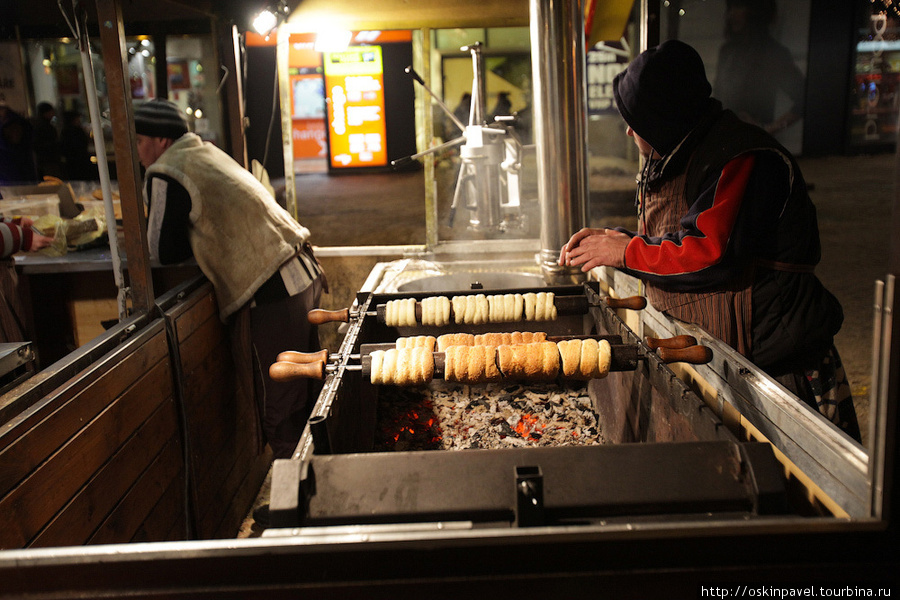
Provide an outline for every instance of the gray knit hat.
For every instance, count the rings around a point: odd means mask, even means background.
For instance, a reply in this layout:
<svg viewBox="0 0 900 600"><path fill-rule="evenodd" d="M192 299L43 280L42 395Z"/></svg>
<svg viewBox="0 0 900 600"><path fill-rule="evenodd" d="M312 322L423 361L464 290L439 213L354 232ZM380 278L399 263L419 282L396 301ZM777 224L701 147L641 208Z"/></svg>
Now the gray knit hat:
<svg viewBox="0 0 900 600"><path fill-rule="evenodd" d="M159 137L177 139L189 131L186 118L181 110L173 103L167 100L156 98L148 101L139 106L134 112L135 129L137 134L152 137Z"/></svg>

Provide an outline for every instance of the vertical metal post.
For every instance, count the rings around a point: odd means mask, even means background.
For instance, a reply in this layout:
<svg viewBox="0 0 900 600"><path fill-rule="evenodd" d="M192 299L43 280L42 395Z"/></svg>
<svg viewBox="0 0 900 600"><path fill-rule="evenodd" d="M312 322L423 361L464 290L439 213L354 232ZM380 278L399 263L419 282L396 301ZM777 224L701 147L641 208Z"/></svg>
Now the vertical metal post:
<svg viewBox="0 0 900 600"><path fill-rule="evenodd" d="M301 221L296 190L296 179L294 171L292 115L291 87L289 74L290 36L289 28L283 24L277 29L275 71L274 76L277 84L273 94L277 94L278 109L281 119L279 125L281 135L285 184L285 208L296 219ZM276 110L273 98L272 111Z"/></svg>
<svg viewBox="0 0 900 600"><path fill-rule="evenodd" d="M216 33L219 58L219 63L223 72L219 74L221 78L216 91L221 95L220 101L225 110L224 122L229 152L234 159L246 168L248 164L244 125L243 79L241 66L240 35L235 25L222 29L214 21L214 29ZM285 173L292 176L293 167ZM288 183L292 183L292 177ZM289 184L288 189L293 187Z"/></svg>
<svg viewBox="0 0 900 600"><path fill-rule="evenodd" d="M147 240L146 221L143 207L140 170L138 161L130 94L130 83L126 60L127 55L120 0L96 0L96 5L105 71L108 87L117 176L125 233L125 244L133 308L136 313L149 313L154 304L154 296Z"/></svg>
<svg viewBox="0 0 900 600"><path fill-rule="evenodd" d="M868 457L868 474L871 488L870 505L871 515L879 518L883 516L884 504L886 453L887 446L888 396L890 373L894 294L895 294L895 279L893 275L887 275L886 283L876 282L875 317L873 332L872 380L870 388L868 418L869 422Z"/></svg>
<svg viewBox="0 0 900 600"><path fill-rule="evenodd" d="M98 170L104 204L107 231L114 279L117 289L117 314L121 321L128 315L127 297L128 291L124 279L118 242L116 221L113 203L105 140L101 124L101 115L96 87L96 80L87 28L86 14L78 8L77 3L73 2L73 22L69 23L79 47L86 89L86 93L94 138Z"/></svg>
<svg viewBox="0 0 900 600"><path fill-rule="evenodd" d="M585 275L578 270L557 265L559 250L572 234L588 224L587 130L586 111L584 14L582 0L530 0L530 26L535 117L534 130L538 161L539 198L541 209L541 243L540 262L545 279L552 284L583 280Z"/></svg>
<svg viewBox="0 0 900 600"><path fill-rule="evenodd" d="M156 97L167 99L169 95L169 80L167 66L167 36L163 29L158 25L154 25L151 30L151 35L153 42L156 61L157 66L154 79L156 92Z"/></svg>
<svg viewBox="0 0 900 600"><path fill-rule="evenodd" d="M640 11L640 42L639 53L647 49L656 46L660 43L660 4L659 0L641 0Z"/></svg>
<svg viewBox="0 0 900 600"><path fill-rule="evenodd" d="M434 154L426 154L424 158L426 226L425 235L426 248L433 249L437 247L439 229L438 225L437 188ZM432 147L434 126L429 95L423 94L419 87L414 86L416 99L417 129L421 132L418 142L418 148L423 149ZM431 42L432 30L428 28L423 28L414 32L414 39L418 38L418 43L413 43L413 63L416 71L421 73L424 81L431 83L432 79L432 69L431 58L432 46Z"/></svg>

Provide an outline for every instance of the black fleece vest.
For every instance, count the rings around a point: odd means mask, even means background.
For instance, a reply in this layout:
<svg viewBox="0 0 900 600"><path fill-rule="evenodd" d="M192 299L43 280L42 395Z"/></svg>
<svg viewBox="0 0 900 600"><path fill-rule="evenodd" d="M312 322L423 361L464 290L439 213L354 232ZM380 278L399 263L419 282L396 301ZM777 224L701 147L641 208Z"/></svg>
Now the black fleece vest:
<svg viewBox="0 0 900 600"><path fill-rule="evenodd" d="M674 202L683 213L699 193L701 186L737 156L749 152L771 152L784 161L789 173L790 193L781 210L773 238L760 256L749 257L743 271L735 273L733 284L726 288L699 293L671 291L661 287L648 285L648 296L654 307L676 318L698 324L748 357L766 371L777 375L815 363L830 347L843 319L840 304L821 284L812 272L821 257L815 209L797 164L788 151L762 130L741 121L731 112L714 110L648 177L646 189L659 202ZM660 235L661 230L651 231L647 234Z"/></svg>

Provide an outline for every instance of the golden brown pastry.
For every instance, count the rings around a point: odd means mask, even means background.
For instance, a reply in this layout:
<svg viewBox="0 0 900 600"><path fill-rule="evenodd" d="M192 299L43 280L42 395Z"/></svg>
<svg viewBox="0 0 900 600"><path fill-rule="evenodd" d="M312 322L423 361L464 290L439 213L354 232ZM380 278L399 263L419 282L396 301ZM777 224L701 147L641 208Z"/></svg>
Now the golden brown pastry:
<svg viewBox="0 0 900 600"><path fill-rule="evenodd" d="M487 346L496 347L501 345L510 343L510 333L486 333L484 334L475 335L474 341L474 345L479 346Z"/></svg>
<svg viewBox="0 0 900 600"><path fill-rule="evenodd" d="M465 333L455 333L451 334L446 334L442 335L437 338L437 351L444 352L447 347L457 345L470 346L474 345L474 335Z"/></svg>
<svg viewBox="0 0 900 600"><path fill-rule="evenodd" d="M545 341L536 343L539 345L541 354L541 370L538 376L539 380L547 381L555 379L558 375L560 367L560 357L559 350L556 344L552 342Z"/></svg>
<svg viewBox="0 0 900 600"><path fill-rule="evenodd" d="M399 350L405 348L415 348L420 347L427 348L429 352L434 352L436 339L433 336L421 335L419 336L399 337L396 341L396 348Z"/></svg>
<svg viewBox="0 0 900 600"><path fill-rule="evenodd" d="M561 360L561 365L562 375L566 377L573 377L579 374L582 350L582 340L573 339L571 340L563 340L557 343Z"/></svg>
<svg viewBox="0 0 900 600"><path fill-rule="evenodd" d="M496 355L497 351L497 347L485 347L484 352L484 382L492 382L499 381L502 377L497 365Z"/></svg>
<svg viewBox="0 0 900 600"><path fill-rule="evenodd" d="M444 365L444 380L451 382L460 382L465 377L466 369L467 350L470 346L461 346L454 345L446 347L442 350L445 356Z"/></svg>
<svg viewBox="0 0 900 600"><path fill-rule="evenodd" d="M611 362L611 355L612 355L610 343L606 340L601 340L598 344L598 377L602 378L607 376L610 370Z"/></svg>
<svg viewBox="0 0 900 600"><path fill-rule="evenodd" d="M450 346L445 351L445 380L473 385L496 381L502 377L497 367L495 358L496 352L494 347L488 346Z"/></svg>
<svg viewBox="0 0 900 600"><path fill-rule="evenodd" d="M406 348L398 352L398 371L394 381L395 385L403 385L405 386L426 384L432 379L434 366L433 352L422 346L417 347Z"/></svg>
<svg viewBox="0 0 900 600"><path fill-rule="evenodd" d="M536 343L504 345L497 348L497 361L503 377L528 381L548 381L554 379L559 374L560 362L559 350L556 343L544 341Z"/></svg>
<svg viewBox="0 0 900 600"><path fill-rule="evenodd" d="M416 350L419 355L419 362L420 368L419 375L420 379L419 383L424 384L429 382L433 379L434 373L434 357L433 350L429 350L426 348L417 348Z"/></svg>
<svg viewBox="0 0 900 600"><path fill-rule="evenodd" d="M609 372L611 357L611 346L607 340L601 340L588 339L583 340L580 365L579 366L579 379L585 379L602 378L607 376Z"/></svg>
<svg viewBox="0 0 900 600"><path fill-rule="evenodd" d="M464 382L470 384L479 384L485 382L485 353L489 348L485 346L473 346L466 349L466 376Z"/></svg>
<svg viewBox="0 0 900 600"><path fill-rule="evenodd" d="M582 340L580 361L578 371L578 379L590 379L598 376L599 346L597 340L590 339Z"/></svg>

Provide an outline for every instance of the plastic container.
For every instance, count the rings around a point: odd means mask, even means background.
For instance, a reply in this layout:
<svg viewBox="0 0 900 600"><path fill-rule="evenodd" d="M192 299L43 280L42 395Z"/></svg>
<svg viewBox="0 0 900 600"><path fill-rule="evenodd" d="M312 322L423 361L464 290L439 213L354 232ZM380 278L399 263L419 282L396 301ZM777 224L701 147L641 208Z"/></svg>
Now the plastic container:
<svg viewBox="0 0 900 600"><path fill-rule="evenodd" d="M25 216L33 219L39 217L46 215L60 216L59 197L55 194L48 194L44 195L32 195L21 198L8 199L0 200L0 215L8 218Z"/></svg>

